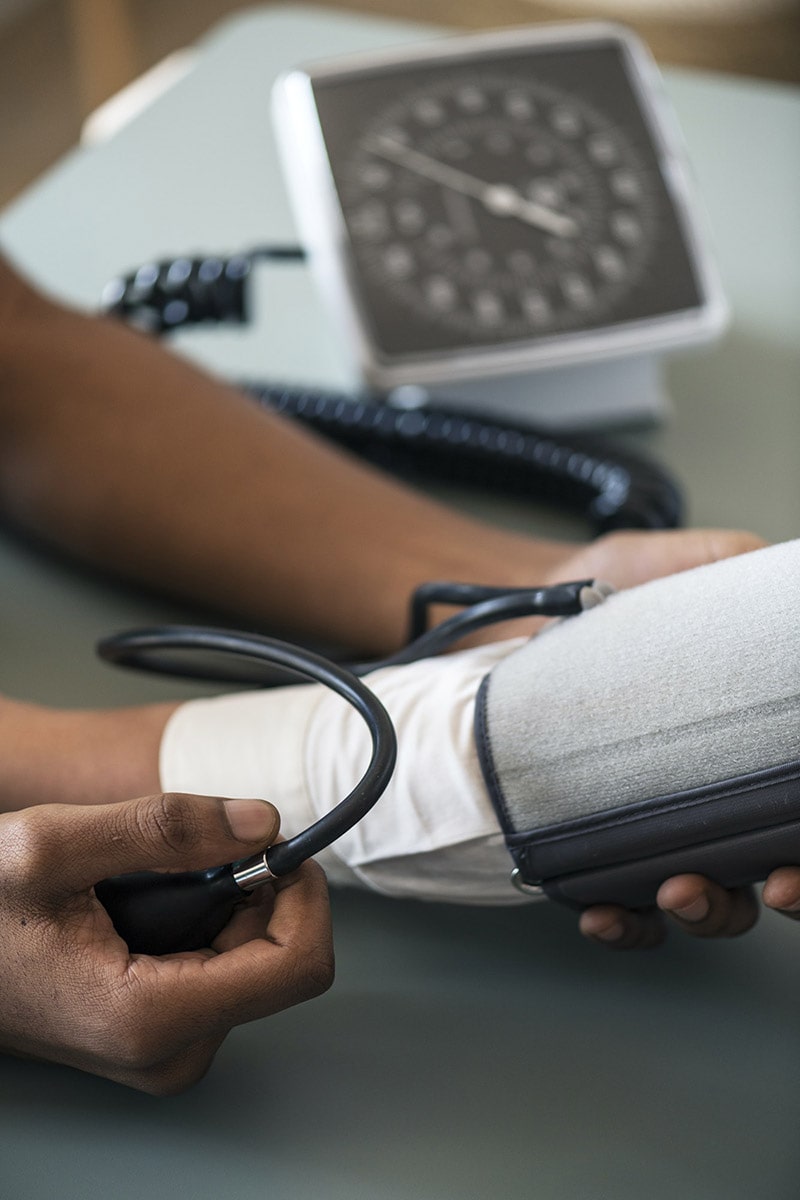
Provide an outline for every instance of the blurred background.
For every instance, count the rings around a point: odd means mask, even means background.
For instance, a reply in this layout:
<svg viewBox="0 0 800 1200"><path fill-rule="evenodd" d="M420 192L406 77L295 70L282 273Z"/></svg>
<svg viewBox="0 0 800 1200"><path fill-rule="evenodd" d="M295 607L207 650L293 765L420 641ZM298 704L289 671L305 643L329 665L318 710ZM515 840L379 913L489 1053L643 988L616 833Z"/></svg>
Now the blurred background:
<svg viewBox="0 0 800 1200"><path fill-rule="evenodd" d="M7 203L78 140L83 119L98 105L174 51L191 44L225 16L254 5L237 0L0 0L0 205ZM467 29L478 29L576 17L608 17L625 21L644 37L662 66L686 66L784 82L800 82L800 0L582 0L381 0L316 0L317 5Z"/></svg>

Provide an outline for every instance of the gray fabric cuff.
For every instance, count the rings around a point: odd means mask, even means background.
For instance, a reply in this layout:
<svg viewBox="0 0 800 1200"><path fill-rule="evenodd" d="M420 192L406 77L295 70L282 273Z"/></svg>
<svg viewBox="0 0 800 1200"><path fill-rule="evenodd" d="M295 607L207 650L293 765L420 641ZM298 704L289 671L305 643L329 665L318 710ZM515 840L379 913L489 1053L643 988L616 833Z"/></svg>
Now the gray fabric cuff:
<svg viewBox="0 0 800 1200"><path fill-rule="evenodd" d="M800 604L800 542L791 542L687 572L612 596L603 606L553 626L496 667L481 687L476 712L476 737L482 769L513 855L529 880L542 879L543 862L554 871L590 871L602 863L634 862L678 848L740 834L750 826L777 825L800 813L797 776L788 765L800 759ZM720 852L685 868L700 871L721 859ZM747 787L725 782L750 777ZM729 822L734 807L739 814L733 828ZM666 874L683 868L673 861ZM619 896L630 903L630 891Z"/></svg>

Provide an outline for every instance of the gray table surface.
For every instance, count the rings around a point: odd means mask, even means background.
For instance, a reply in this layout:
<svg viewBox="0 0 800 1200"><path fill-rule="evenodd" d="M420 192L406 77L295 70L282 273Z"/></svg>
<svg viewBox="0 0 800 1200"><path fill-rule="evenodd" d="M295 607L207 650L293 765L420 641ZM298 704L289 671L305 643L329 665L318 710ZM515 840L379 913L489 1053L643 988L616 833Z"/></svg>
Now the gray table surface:
<svg viewBox="0 0 800 1200"><path fill-rule="evenodd" d="M659 953L618 956L582 943L571 915L554 907L502 911L396 902L341 892L334 899L339 974L333 991L311 1004L233 1033L204 1083L183 1097L157 1101L64 1069L0 1058L0 1195L12 1200L252 1195L279 1199L484 1200L506 1193L543 1200L753 1200L794 1200L800 1193L800 1021L799 930L771 915L743 942L702 944L675 936ZM193 71L110 141L70 155L0 217L0 242L43 284L68 299L91 306L109 275L157 254L238 247L294 235L268 129L268 92L277 71L311 57L421 37L421 28L300 7L246 11L202 42ZM685 72L668 72L668 86L682 122L709 217L735 319L722 343L673 360L668 374L675 409L665 426L634 438L669 464L687 485L693 523L747 526L776 541L799 534L800 355L800 94L786 87ZM110 670L92 659L92 642L112 628L199 615L84 574L20 541L0 542L0 638L5 692L62 704L124 703L197 690ZM259 282L259 320L249 332L196 335L183 348L224 373L346 382L335 339L303 270L266 272ZM517 525L561 530L558 520L464 494L461 501Z"/></svg>

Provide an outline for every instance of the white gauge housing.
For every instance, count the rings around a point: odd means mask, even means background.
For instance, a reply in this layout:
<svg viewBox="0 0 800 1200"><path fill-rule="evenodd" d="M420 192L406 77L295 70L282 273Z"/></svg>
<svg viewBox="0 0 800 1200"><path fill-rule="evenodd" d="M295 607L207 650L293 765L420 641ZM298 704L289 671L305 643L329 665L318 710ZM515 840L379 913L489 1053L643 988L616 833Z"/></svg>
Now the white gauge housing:
<svg viewBox="0 0 800 1200"><path fill-rule="evenodd" d="M367 383L384 391L408 384L432 386L667 351L712 338L724 328L728 311L713 261L703 215L693 192L685 148L656 66L642 42L615 23L581 23L444 38L426 44L315 64L283 75L274 86L274 121L284 172L302 240L324 296ZM449 261L433 244L431 233L448 227L441 218L415 239L358 239L358 214L369 211L358 190L372 160L375 180L385 177L409 214L442 205L473 221L474 246L459 245ZM540 179L529 166L525 194L505 182L535 150L536 123L525 118L525 105L547 117L540 151L558 162L558 172ZM482 291L468 273L482 248L515 265L530 258L530 281L508 270ZM467 79L483 80L484 106L498 105L496 80L513 80L502 101L509 122L506 134L498 116L469 116ZM404 253L424 279L424 291L411 279L390 288L372 263L402 266ZM612 152L631 159L601 179L603 128ZM619 64L614 113L605 112L602 71L613 72ZM594 95L579 84L602 54L606 58ZM507 174L487 181L492 140L507 157L496 169ZM559 209L547 192L566 191L570 181L577 194ZM650 205L626 203L626 191L649 189ZM608 178L623 199L605 202L602 192ZM437 317L449 295L458 295L461 307ZM645 245L636 255L631 248L631 228ZM613 267L623 282L612 289Z"/></svg>

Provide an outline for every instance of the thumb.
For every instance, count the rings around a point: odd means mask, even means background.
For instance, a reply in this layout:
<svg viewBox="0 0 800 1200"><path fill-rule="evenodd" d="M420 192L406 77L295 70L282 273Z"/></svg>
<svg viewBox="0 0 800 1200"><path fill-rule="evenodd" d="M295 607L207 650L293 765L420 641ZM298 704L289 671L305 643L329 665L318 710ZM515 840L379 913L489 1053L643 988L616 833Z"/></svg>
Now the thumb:
<svg viewBox="0 0 800 1200"><path fill-rule="evenodd" d="M270 803L254 799L227 800L180 793L166 793L117 804L92 807L52 805L39 807L35 812L39 822L39 857L49 857L48 872L61 891L77 892L111 875L161 868L200 869L241 858L271 844L279 832L280 816Z"/></svg>

